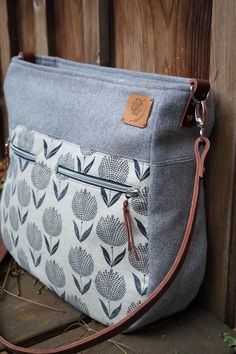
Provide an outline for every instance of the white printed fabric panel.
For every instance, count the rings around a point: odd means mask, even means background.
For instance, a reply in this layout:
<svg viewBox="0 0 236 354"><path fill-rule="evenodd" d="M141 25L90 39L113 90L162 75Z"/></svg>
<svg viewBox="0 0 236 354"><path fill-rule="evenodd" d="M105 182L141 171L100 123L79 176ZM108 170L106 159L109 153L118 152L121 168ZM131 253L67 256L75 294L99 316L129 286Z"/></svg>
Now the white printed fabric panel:
<svg viewBox="0 0 236 354"><path fill-rule="evenodd" d="M147 210L148 190L150 167L148 163L102 153L50 137L18 126L11 134L10 145L10 165L1 200L1 230L4 242L11 254L22 267L41 281L49 288L82 312L107 325L117 322L146 299L149 276L148 233L147 227L148 219ZM133 239L138 256L137 258L133 249L128 250L128 236L123 213L123 204L126 199L126 192L131 189L137 192L128 199Z"/></svg>

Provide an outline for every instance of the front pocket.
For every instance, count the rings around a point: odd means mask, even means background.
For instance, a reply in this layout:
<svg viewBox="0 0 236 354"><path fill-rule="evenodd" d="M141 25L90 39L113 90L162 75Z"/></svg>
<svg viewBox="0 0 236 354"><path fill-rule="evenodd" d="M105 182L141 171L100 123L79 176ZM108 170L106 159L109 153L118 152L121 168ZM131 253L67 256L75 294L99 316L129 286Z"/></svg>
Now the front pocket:
<svg viewBox="0 0 236 354"><path fill-rule="evenodd" d="M149 163L86 149L66 141L60 141L34 131L34 144L29 144L27 139L18 139L23 128L16 128L14 141L10 143L11 155L10 168L3 194L4 209L1 213L2 229L4 240L13 256L22 267L41 280L44 284L77 308L103 323L109 325L119 320L146 299L149 279L148 216ZM45 144L53 151L60 146L54 154L45 154ZM19 168L20 164L29 166L23 170ZM27 138L32 133L27 131Z"/></svg>

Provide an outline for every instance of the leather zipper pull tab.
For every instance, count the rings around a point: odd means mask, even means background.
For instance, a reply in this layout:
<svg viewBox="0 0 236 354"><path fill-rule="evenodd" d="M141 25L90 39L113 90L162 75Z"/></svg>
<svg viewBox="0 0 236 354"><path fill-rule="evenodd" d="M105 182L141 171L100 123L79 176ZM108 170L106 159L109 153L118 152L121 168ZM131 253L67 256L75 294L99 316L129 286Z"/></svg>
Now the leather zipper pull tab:
<svg viewBox="0 0 236 354"><path fill-rule="evenodd" d="M128 239L128 251L133 251L136 259L139 260L139 258L136 247L135 247L133 235L131 224L131 219L129 209L128 197L127 196L123 203L123 207L124 219L125 222Z"/></svg>
<svg viewBox="0 0 236 354"><path fill-rule="evenodd" d="M8 168L9 164L10 157L9 152L9 144L8 141L5 145L4 150L4 156L6 160L6 169Z"/></svg>

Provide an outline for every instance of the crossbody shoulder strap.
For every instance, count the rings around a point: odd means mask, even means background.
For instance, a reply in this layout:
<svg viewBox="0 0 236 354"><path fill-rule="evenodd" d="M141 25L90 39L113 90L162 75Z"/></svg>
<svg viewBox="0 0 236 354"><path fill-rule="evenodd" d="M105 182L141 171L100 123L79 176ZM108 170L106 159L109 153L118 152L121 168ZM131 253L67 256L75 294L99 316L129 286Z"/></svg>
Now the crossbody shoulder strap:
<svg viewBox="0 0 236 354"><path fill-rule="evenodd" d="M57 353L72 354L87 349L109 339L128 328L146 313L162 296L170 286L179 272L184 260L191 241L191 236L194 224L198 202L200 187L200 181L203 176L204 170L204 162L210 146L209 140L205 137L199 137L196 141L194 147L196 159L196 165L195 178L192 199L188 220L184 236L178 252L175 259L168 272L158 286L153 292L141 305L136 308L125 317L117 323L103 330L88 337L55 349L32 349L20 347L12 344L2 337L0 335L0 342L14 353L50 354L59 354Z"/></svg>
<svg viewBox="0 0 236 354"><path fill-rule="evenodd" d="M4 245L0 245L0 263L1 263L7 254L8 252Z"/></svg>

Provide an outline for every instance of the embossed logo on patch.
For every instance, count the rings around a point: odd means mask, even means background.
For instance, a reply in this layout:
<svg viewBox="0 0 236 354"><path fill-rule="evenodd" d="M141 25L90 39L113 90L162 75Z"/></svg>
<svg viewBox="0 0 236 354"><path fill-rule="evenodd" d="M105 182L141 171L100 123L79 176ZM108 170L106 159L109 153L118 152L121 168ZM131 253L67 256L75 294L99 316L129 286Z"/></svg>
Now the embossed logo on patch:
<svg viewBox="0 0 236 354"><path fill-rule="evenodd" d="M124 112L124 113L122 117L122 121L127 124L142 128L146 127L151 110L153 102L153 98L149 96L144 96L137 94L133 94L128 97L128 100L127 105Z"/></svg>

